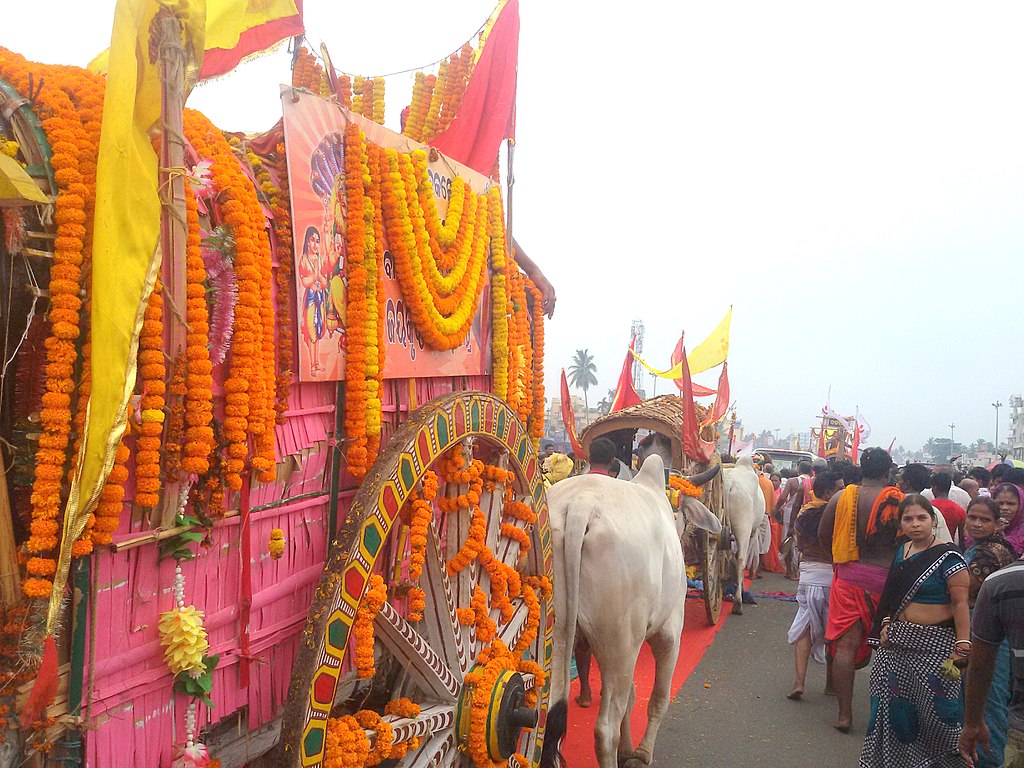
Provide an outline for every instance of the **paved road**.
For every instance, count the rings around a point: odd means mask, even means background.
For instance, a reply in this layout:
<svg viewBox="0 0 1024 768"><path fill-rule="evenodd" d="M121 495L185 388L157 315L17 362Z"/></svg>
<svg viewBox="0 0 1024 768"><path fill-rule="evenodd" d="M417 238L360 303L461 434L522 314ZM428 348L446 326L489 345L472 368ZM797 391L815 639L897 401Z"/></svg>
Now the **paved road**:
<svg viewBox="0 0 1024 768"><path fill-rule="evenodd" d="M747 606L742 617L730 616L714 642L675 698L660 730L655 751L654 767L730 768L734 766L754 766L761 768L855 768L866 725L868 668L857 673L854 707L854 729L844 735L831 728L836 714L835 698L824 696L824 667L811 662L804 699L796 702L786 699L793 682L793 652L785 637L796 610L795 603L761 598L756 606ZM773 574L753 583L753 591L795 592L795 583Z"/></svg>

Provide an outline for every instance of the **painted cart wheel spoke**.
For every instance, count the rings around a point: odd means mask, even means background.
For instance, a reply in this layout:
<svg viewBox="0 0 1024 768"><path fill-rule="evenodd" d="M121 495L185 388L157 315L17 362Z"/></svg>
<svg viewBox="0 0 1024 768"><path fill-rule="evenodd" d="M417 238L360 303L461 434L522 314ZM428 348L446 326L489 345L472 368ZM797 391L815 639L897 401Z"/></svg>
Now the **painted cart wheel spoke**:
<svg viewBox="0 0 1024 768"><path fill-rule="evenodd" d="M377 713L394 730L394 741L408 751L394 763L405 768L469 768L476 764L472 744L484 744L490 760L504 762L519 752L534 766L539 760L546 714L554 610L547 592L523 588L518 594L506 586L521 579L536 586L551 575L551 539L537 458L522 425L504 402L484 393L454 393L430 402L411 416L392 437L362 484L329 553L296 659L283 730L287 765L324 766L331 733L347 727L340 716L357 714L371 745L378 743L372 724ZM374 645L371 671L365 629L351 630L372 578L384 579L373 590L384 602L370 603ZM500 644L508 647L512 667L493 677L479 677ZM538 518L532 523L504 514L510 498L527 505ZM485 678L490 705L482 721L470 704ZM473 729L487 729L484 742L470 740ZM412 718L403 708L416 704L420 714ZM471 536L490 552L465 544ZM525 712L536 725L517 725ZM504 522L524 531L527 536L502 528ZM362 648L357 669L355 646ZM473 686L464 680L474 670Z"/></svg>

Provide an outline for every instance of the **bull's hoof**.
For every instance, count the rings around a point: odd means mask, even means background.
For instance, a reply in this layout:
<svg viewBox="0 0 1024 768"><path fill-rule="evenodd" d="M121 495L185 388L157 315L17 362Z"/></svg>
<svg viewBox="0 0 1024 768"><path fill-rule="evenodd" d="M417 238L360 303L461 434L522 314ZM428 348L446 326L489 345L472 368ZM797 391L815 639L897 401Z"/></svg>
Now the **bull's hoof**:
<svg viewBox="0 0 1024 768"><path fill-rule="evenodd" d="M631 753L621 753L617 755L617 760L619 768L645 768L651 764L652 760L652 756L644 750L637 750Z"/></svg>
<svg viewBox="0 0 1024 768"><path fill-rule="evenodd" d="M732 615L742 615L743 611L743 606L742 601L734 601L732 608Z"/></svg>

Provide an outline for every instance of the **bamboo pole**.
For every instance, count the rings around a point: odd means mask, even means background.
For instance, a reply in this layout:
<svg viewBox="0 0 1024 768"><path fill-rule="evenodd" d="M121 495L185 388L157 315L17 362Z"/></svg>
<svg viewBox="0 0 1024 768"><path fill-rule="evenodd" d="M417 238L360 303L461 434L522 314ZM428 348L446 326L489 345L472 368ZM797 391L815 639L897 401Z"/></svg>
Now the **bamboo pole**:
<svg viewBox="0 0 1024 768"><path fill-rule="evenodd" d="M173 379L175 362L184 358L187 331L184 314L187 301L185 251L188 232L185 196L185 140L183 132L183 112L185 101L185 70L186 56L182 38L182 24L172 12L162 10L154 21L154 29L159 42L162 94L160 165L159 184L162 205L160 238L164 299L164 325L168 380ZM177 512L181 485L181 477L167 477L160 509L159 528L172 527ZM176 396L168 390L165 401L169 412L173 406Z"/></svg>
<svg viewBox="0 0 1024 768"><path fill-rule="evenodd" d="M12 520L13 511L9 501L7 482L7 474L2 451L0 451L0 596L4 605L13 605L21 598L21 587L15 539Z"/></svg>

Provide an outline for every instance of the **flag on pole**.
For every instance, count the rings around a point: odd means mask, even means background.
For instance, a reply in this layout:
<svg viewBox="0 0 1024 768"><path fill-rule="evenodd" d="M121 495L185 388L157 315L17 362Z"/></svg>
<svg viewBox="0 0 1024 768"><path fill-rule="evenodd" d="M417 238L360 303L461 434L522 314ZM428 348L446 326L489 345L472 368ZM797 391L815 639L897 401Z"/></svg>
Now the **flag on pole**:
<svg viewBox="0 0 1024 768"><path fill-rule="evenodd" d="M725 316L707 338L692 351L687 357L690 375L704 372L725 362L728 356L732 307L730 307ZM682 380L682 366L679 357L683 342L682 337L673 353L672 365L668 371L660 371L652 367L638 356L636 357L650 372L659 377L677 380ZM695 396L701 396L700 392L701 388L691 382ZM714 394L714 390L707 390L705 394Z"/></svg>
<svg viewBox="0 0 1024 768"><path fill-rule="evenodd" d="M617 384L611 407L609 413L615 413L623 409L643 402L633 386L632 371L632 363L635 344L635 336L634 336L627 351Z"/></svg>
<svg viewBox="0 0 1024 768"><path fill-rule="evenodd" d="M717 396L712 409L707 418L702 424L702 427L715 424L722 419L725 415L729 405L730 392L728 378L727 362L723 364L719 379L717 391Z"/></svg>
<svg viewBox="0 0 1024 768"><path fill-rule="evenodd" d="M303 33L302 0L206 0L205 54L199 79L206 79L226 74L245 59L269 48L280 41Z"/></svg>
<svg viewBox="0 0 1024 768"><path fill-rule="evenodd" d="M447 156L489 177L495 164L501 143L506 138L514 138L519 30L520 26L518 0L508 0L489 31L463 99L447 130L431 140L430 144Z"/></svg>
<svg viewBox="0 0 1024 768"><path fill-rule="evenodd" d="M709 461L715 450L715 443L702 440L700 436L701 425L697 418L695 405L693 397L687 358L684 354L681 361L682 377L684 385L682 397L684 410L683 415L683 450L687 457L694 461L705 462Z"/></svg>
<svg viewBox="0 0 1024 768"><path fill-rule="evenodd" d="M586 459L586 453L583 449L578 439L575 422L575 418L568 384L564 368L561 372L561 413L564 427L575 454L578 458Z"/></svg>

